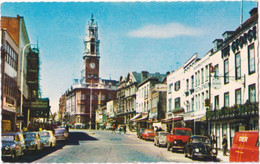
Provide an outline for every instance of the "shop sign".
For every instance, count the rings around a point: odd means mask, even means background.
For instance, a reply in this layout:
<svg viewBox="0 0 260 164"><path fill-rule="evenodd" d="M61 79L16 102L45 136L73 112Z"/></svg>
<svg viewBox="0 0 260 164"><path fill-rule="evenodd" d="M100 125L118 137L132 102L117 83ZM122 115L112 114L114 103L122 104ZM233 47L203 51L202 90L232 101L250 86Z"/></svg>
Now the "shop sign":
<svg viewBox="0 0 260 164"><path fill-rule="evenodd" d="M239 48L242 49L244 45L248 44L248 42L251 43L253 39L256 40L256 26L255 26L246 33L243 34L245 35L242 35L237 39L232 42L231 47L231 48L234 54L237 51L239 51Z"/></svg>
<svg viewBox="0 0 260 164"><path fill-rule="evenodd" d="M213 77L212 82L212 88L216 89L220 89L221 87L221 81L219 77Z"/></svg>
<svg viewBox="0 0 260 164"><path fill-rule="evenodd" d="M196 88L195 91L196 92L198 92L204 89L207 89L209 87L209 83L206 83L202 85L201 86Z"/></svg>

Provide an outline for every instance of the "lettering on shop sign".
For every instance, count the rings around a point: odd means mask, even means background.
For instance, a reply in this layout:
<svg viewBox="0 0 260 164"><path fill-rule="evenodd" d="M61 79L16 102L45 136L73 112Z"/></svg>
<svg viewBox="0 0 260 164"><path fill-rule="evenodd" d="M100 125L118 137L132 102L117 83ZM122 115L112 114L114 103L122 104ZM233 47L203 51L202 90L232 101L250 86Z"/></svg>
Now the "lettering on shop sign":
<svg viewBox="0 0 260 164"><path fill-rule="evenodd" d="M209 85L210 84L206 83L202 85L201 86L196 88L195 91L196 92L200 91L209 87Z"/></svg>
<svg viewBox="0 0 260 164"><path fill-rule="evenodd" d="M242 46L248 44L248 42L251 43L253 39L256 40L256 26L255 26L251 29L246 33L245 32L243 36L242 34L239 38L232 42L231 47L231 48L234 54L237 51L239 51L239 47L241 49L244 47Z"/></svg>
<svg viewBox="0 0 260 164"><path fill-rule="evenodd" d="M239 142L247 142L248 138L249 137L244 136L240 136L239 138Z"/></svg>
<svg viewBox="0 0 260 164"><path fill-rule="evenodd" d="M216 89L220 89L221 87L221 81L219 77L213 77L212 82L212 88Z"/></svg>

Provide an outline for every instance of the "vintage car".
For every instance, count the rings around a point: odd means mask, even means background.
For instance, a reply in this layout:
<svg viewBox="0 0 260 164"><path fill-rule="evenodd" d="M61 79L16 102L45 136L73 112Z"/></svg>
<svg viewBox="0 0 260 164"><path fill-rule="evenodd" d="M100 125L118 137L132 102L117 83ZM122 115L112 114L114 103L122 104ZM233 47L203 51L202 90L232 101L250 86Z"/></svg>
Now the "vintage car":
<svg viewBox="0 0 260 164"><path fill-rule="evenodd" d="M166 136L167 144L167 149L169 152L171 148L172 150L173 153L176 150L183 150L184 146L188 140L188 139L192 134L192 130L189 128L174 128L170 131L172 132Z"/></svg>
<svg viewBox="0 0 260 164"><path fill-rule="evenodd" d="M56 141L61 141L59 140L67 141L68 139L68 135L69 135L66 129L64 128L56 128L58 129L54 129L54 135L56 139Z"/></svg>
<svg viewBox="0 0 260 164"><path fill-rule="evenodd" d="M51 148L55 146L56 144L56 138L54 136L53 132L49 130L48 131L46 130L39 132L41 143L42 141L43 145L44 148L49 147Z"/></svg>
<svg viewBox="0 0 260 164"><path fill-rule="evenodd" d="M186 157L190 156L192 159L201 158L205 158L209 159L216 160L217 154L217 149L212 147L212 145L210 139L206 136L194 135L196 136L191 136L188 140L186 145L184 147L184 151L185 157Z"/></svg>
<svg viewBox="0 0 260 164"><path fill-rule="evenodd" d="M154 138L154 145L159 147L163 147L161 146L165 147L167 143L166 141L166 137L168 133L163 131L158 131L160 132L157 132Z"/></svg>
<svg viewBox="0 0 260 164"><path fill-rule="evenodd" d="M144 128L140 128L137 132L137 137L141 139L142 139L142 135L144 130L146 129Z"/></svg>
<svg viewBox="0 0 260 164"><path fill-rule="evenodd" d="M259 132L257 131L241 131L235 133L230 151L229 160L231 162L259 162Z"/></svg>
<svg viewBox="0 0 260 164"><path fill-rule="evenodd" d="M39 132L24 132L23 134L25 141L26 151L39 151L43 149L43 144L40 140Z"/></svg>
<svg viewBox="0 0 260 164"><path fill-rule="evenodd" d="M154 140L155 134L155 133L153 129L145 129L142 134L142 139L147 140Z"/></svg>
<svg viewBox="0 0 260 164"><path fill-rule="evenodd" d="M2 134L2 157L12 157L10 158L14 159L18 156L23 156L25 151L25 145L24 138L22 134L23 133L4 133L6 134Z"/></svg>

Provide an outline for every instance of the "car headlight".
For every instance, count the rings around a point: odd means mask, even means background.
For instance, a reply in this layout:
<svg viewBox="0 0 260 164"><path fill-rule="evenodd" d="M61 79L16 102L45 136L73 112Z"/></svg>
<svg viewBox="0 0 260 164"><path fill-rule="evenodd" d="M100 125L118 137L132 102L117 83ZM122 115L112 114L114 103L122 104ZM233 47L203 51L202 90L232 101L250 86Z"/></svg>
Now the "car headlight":
<svg viewBox="0 0 260 164"><path fill-rule="evenodd" d="M195 148L195 152L198 153L199 152L199 148Z"/></svg>
<svg viewBox="0 0 260 164"><path fill-rule="evenodd" d="M216 149L212 149L212 153L216 154L214 153L216 153Z"/></svg>
<svg viewBox="0 0 260 164"><path fill-rule="evenodd" d="M177 144L177 141L174 141L174 144Z"/></svg>
<svg viewBox="0 0 260 164"><path fill-rule="evenodd" d="M7 146L5 146L5 150L8 150L10 148Z"/></svg>

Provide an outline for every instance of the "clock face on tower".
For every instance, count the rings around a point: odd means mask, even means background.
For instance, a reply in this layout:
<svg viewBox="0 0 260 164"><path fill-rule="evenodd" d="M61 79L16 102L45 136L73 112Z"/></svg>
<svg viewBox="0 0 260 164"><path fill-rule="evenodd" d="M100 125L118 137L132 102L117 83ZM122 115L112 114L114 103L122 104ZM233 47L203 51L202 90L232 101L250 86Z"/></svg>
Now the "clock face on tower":
<svg viewBox="0 0 260 164"><path fill-rule="evenodd" d="M95 63L93 62L90 63L90 68L93 69L96 67Z"/></svg>

